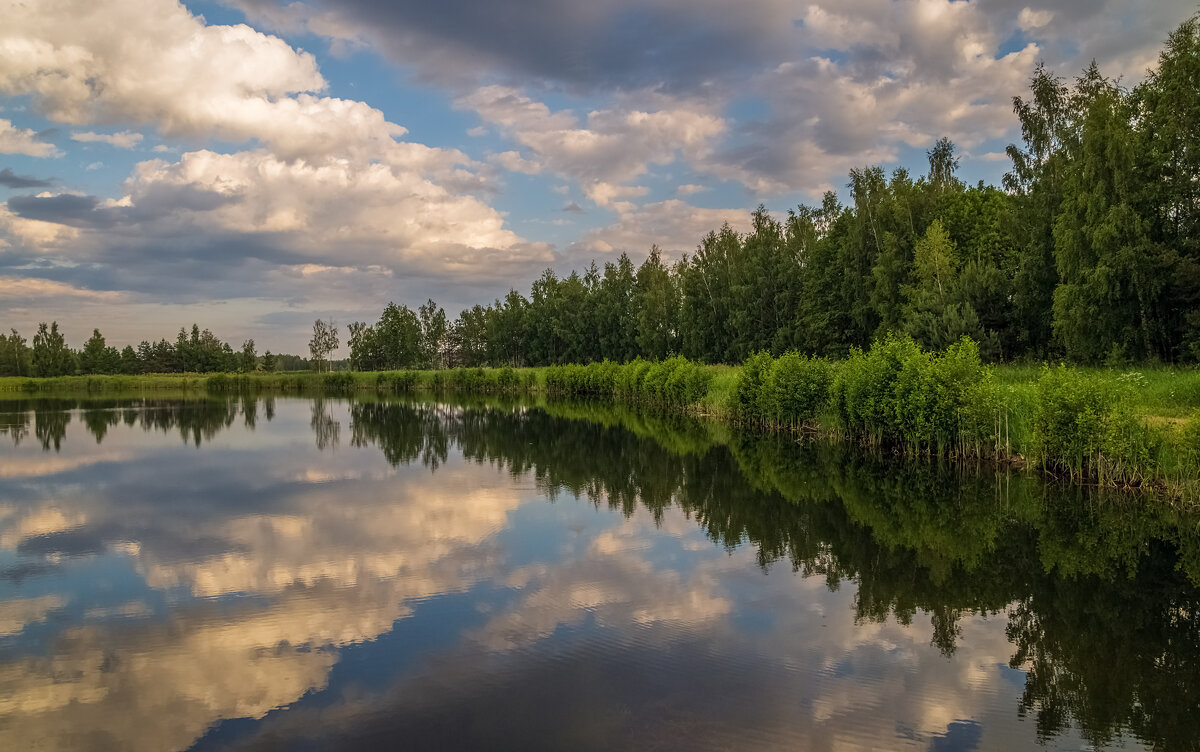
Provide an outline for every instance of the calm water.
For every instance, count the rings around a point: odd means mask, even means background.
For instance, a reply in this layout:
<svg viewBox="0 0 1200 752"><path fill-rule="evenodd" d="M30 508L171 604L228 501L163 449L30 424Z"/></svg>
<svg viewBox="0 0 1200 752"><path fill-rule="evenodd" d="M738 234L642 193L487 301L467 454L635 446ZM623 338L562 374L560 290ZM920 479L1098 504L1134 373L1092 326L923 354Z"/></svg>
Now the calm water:
<svg viewBox="0 0 1200 752"><path fill-rule="evenodd" d="M1020 477L907 463L790 441L736 436L721 428L587 405L370 402L282 399L0 402L0 750L315 749L900 749L953 750L1197 748L1200 721L1200 547L1198 521L1134 500L1058 491Z"/></svg>

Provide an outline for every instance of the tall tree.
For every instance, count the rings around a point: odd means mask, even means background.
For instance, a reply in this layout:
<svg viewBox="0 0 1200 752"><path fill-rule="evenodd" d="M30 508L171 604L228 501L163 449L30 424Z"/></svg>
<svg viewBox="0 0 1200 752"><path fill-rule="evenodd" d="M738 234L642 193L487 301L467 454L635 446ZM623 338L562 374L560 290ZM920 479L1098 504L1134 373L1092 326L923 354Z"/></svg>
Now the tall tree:
<svg viewBox="0 0 1200 752"><path fill-rule="evenodd" d="M57 322L53 321L49 326L44 322L39 323L38 330L33 339L31 356L32 374L42 377L48 377L72 374L75 370L75 357L65 343L64 337L59 331Z"/></svg>
<svg viewBox="0 0 1200 752"><path fill-rule="evenodd" d="M780 318L777 308L778 280L777 274L785 252L782 226L767 213L765 206L760 205L751 216L752 232L744 238L733 268L732 281L732 308L729 321L736 340L734 355L738 361L759 350L770 349L776 336Z"/></svg>
<svg viewBox="0 0 1200 752"><path fill-rule="evenodd" d="M14 327L7 336L0 336L0 375L7 376L30 376L32 371L31 352L24 339Z"/></svg>
<svg viewBox="0 0 1200 752"><path fill-rule="evenodd" d="M337 328L332 319L328 320L316 319L313 326L313 335L309 343L309 349L314 368L318 373L328 371L330 354L338 348L339 344Z"/></svg>
<svg viewBox="0 0 1200 752"><path fill-rule="evenodd" d="M378 339L378 351L381 356L381 367L387 369L413 368L419 365L422 353L421 348L421 326L417 315L406 306L398 306L392 301L384 310L379 321L374 328L374 332Z"/></svg>
<svg viewBox="0 0 1200 752"><path fill-rule="evenodd" d="M638 271L636 277L637 342L640 353L647 358L662 359L677 350L678 310L678 294L673 280L667 268L662 262L660 250L655 245Z"/></svg>
<svg viewBox="0 0 1200 752"><path fill-rule="evenodd" d="M1020 123L1024 148L1010 144L1006 151L1012 162L1012 170L1004 176L1004 187L1013 193L1018 211L1017 229L1019 233L1018 254L1013 290L1013 304L1019 340L1024 348L1035 355L1046 356L1052 347L1052 300L1058 280L1054 251L1054 224L1063 196L1063 176L1069 157L1065 147L1070 131L1071 112L1068 86L1039 63L1030 80L1030 96L1028 100L1016 95L1013 99L1014 111Z"/></svg>
<svg viewBox="0 0 1200 752"><path fill-rule="evenodd" d="M635 269L627 254L622 252L616 263L607 262L595 296L595 303L598 332L599 357L621 362L631 360L637 355L635 294L636 290Z"/></svg>
<svg viewBox="0 0 1200 752"><path fill-rule="evenodd" d="M113 373L115 369L111 368L107 356L105 339L98 329L94 329L93 333L79 354L78 364L80 373L85 374L100 374Z"/></svg>
<svg viewBox="0 0 1200 752"><path fill-rule="evenodd" d="M258 360L255 343L253 339L248 339L243 343L239 358L239 370L244 373L251 373L256 371L258 367Z"/></svg>
<svg viewBox="0 0 1200 752"><path fill-rule="evenodd" d="M1200 147L1200 37L1200 18L1199 14L1187 20L1170 35L1160 55L1158 65L1133 93L1138 138L1137 168L1141 177L1139 195L1135 198L1139 215L1145 219L1150 240L1162 246L1171 257L1172 270L1167 295L1173 303L1165 313L1163 323L1174 354L1200 361Z"/></svg>
<svg viewBox="0 0 1200 752"><path fill-rule="evenodd" d="M1094 63L1076 82L1073 106L1081 113L1076 140L1076 154L1064 170L1064 198L1054 230L1056 263L1061 282L1053 295L1054 330L1069 357L1080 362L1097 362L1109 355L1134 359L1169 355L1159 311L1167 285L1169 261L1148 235L1146 224L1132 205L1138 190L1134 168L1134 139L1128 102L1114 83L1102 77Z"/></svg>
<svg viewBox="0 0 1200 752"><path fill-rule="evenodd" d="M741 238L726 222L718 231L709 233L702 240L695 253L681 271L680 278L682 335L681 343L685 356L711 362L736 362L737 354L734 336L730 326L730 317L733 304L732 267L741 251Z"/></svg>
<svg viewBox="0 0 1200 752"><path fill-rule="evenodd" d="M127 375L133 375L142 373L142 365L137 353L131 345L127 345L120 351L118 372Z"/></svg>
<svg viewBox="0 0 1200 752"><path fill-rule="evenodd" d="M448 323L445 311L430 298L418 308L421 335L420 339L421 365L426 368L443 367L442 350L448 330Z"/></svg>

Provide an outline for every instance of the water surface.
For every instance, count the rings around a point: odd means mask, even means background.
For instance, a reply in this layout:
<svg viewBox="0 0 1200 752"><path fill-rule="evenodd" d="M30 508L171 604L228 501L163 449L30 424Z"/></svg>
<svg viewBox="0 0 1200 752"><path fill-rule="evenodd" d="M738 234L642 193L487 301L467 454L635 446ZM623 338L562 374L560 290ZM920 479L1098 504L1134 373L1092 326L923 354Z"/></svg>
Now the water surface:
<svg viewBox="0 0 1200 752"><path fill-rule="evenodd" d="M916 464L788 439L737 436L718 426L647 416L599 405L266 399L126 399L0 401L0 749L812 749L1195 749L1200 707L1200 551L1196 520L1141 500L1058 489L991 470Z"/></svg>

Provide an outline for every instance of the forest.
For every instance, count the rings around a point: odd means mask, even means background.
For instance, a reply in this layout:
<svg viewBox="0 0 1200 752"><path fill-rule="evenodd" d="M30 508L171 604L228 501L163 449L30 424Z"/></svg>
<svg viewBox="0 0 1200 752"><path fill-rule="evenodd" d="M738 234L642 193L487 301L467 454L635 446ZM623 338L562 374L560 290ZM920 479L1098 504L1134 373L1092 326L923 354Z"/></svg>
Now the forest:
<svg viewBox="0 0 1200 752"><path fill-rule="evenodd" d="M182 328L173 342L162 338L157 342L142 341L136 348L127 344L122 350L109 344L97 328L81 350L70 348L56 322L41 323L30 344L15 328L7 335L0 335L0 376L35 377L54 377L81 374L209 373L300 370L309 368L311 362L296 355L274 354L268 351L259 356L253 339L246 340L238 352L207 329L202 330L194 323L189 332Z"/></svg>
<svg viewBox="0 0 1200 752"><path fill-rule="evenodd" d="M966 184L957 177L959 150L945 137L929 148L926 175L872 166L850 170L846 203L829 191L820 204L773 215L763 205L753 212L748 234L736 233L728 224L705 235L694 251L671 263L655 246L638 266L626 255L560 277L548 268L523 295L515 289L489 305L474 305L452 321L432 299L415 310L390 302L375 323L353 322L348 326L349 369L362 371L459 366L526 366L665 358L674 353L706 363L739 363L756 352L798 352L839 359L891 334L906 335L925 348L940 351L967 336L987 362L1063 361L1079 365L1200 362L1200 104L1200 15L1187 20L1167 38L1156 68L1132 89L1104 76L1094 63L1070 82L1040 65L1031 75L1028 91L1012 99L1022 138L1006 150L1011 165L1000 186ZM41 326L30 348L16 331L0 339L0 376L276 370L310 365L295 356L257 355L249 340L239 352L195 326L175 339L118 348L107 346L98 330L78 353L64 345L56 324ZM336 328L319 320L311 359L319 371L338 344Z"/></svg>

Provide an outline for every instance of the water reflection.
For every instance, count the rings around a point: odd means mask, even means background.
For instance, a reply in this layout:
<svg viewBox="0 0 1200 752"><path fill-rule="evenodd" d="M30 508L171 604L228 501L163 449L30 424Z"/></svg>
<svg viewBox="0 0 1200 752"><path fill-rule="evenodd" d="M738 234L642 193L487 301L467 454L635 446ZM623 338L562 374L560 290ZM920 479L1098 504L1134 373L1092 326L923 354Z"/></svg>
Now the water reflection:
<svg viewBox="0 0 1200 752"><path fill-rule="evenodd" d="M726 434L720 427L599 405L248 399L36 401L1 403L0 504L0 748L270 747L297 743L386 746L401 733L418 748L894 747L980 749L1030 744L1114 746L1140 740L1158 749L1194 749L1200 657L1200 542L1196 520L1135 499L1060 489L986 469L922 465L783 439Z"/></svg>

